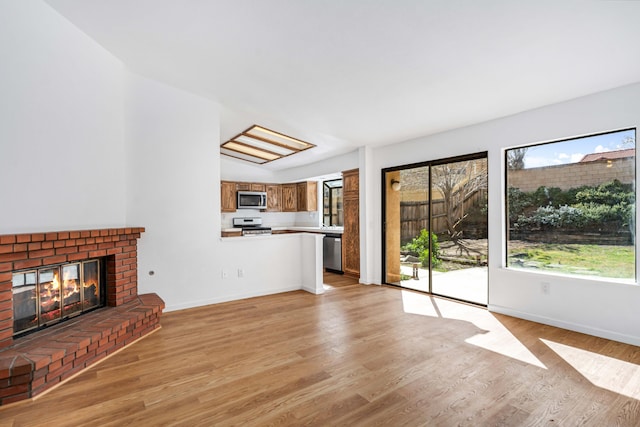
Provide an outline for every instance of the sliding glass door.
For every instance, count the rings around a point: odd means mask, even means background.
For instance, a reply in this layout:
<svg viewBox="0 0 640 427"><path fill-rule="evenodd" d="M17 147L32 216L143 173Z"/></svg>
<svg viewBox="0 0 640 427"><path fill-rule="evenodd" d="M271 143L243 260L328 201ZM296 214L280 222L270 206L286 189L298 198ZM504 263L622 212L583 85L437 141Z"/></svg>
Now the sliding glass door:
<svg viewBox="0 0 640 427"><path fill-rule="evenodd" d="M486 153L388 169L383 171L384 227L384 279L385 283L480 304L486 305L488 293L487 262L487 166Z"/></svg>

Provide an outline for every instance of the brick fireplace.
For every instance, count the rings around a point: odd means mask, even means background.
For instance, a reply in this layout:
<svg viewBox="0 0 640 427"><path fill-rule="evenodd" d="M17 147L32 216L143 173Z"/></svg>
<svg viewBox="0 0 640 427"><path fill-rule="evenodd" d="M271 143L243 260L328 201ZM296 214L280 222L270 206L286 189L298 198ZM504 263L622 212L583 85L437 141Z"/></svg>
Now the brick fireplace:
<svg viewBox="0 0 640 427"><path fill-rule="evenodd" d="M145 228L133 227L4 235L0 235L0 405L34 397L159 327L159 319L165 303L155 294L137 295L137 242ZM14 337L13 280L14 272L54 265L77 262L97 258L101 258L106 269L105 280L105 306L19 338Z"/></svg>

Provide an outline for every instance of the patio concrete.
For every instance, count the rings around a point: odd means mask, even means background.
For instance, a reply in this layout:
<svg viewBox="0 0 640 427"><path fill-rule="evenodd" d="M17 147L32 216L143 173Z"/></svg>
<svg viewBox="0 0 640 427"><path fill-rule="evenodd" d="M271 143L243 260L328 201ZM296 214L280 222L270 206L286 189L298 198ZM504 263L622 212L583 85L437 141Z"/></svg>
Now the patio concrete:
<svg viewBox="0 0 640 427"><path fill-rule="evenodd" d="M433 293L485 305L488 304L488 270L487 266L475 267L468 268L450 271L451 272L439 272L435 271L432 273L433 281ZM400 284L402 287L427 292L429 291L428 274L428 270L420 268L418 271L418 279L401 280ZM401 273L410 277L413 273L413 269L411 265L401 265Z"/></svg>

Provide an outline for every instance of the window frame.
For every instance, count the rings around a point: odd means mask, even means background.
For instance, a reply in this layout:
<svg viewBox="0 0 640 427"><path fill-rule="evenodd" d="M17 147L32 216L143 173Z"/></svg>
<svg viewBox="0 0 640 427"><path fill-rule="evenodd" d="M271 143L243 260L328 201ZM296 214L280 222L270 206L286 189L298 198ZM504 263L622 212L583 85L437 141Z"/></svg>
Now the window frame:
<svg viewBox="0 0 640 427"><path fill-rule="evenodd" d="M503 267L511 271L515 271L534 274L547 275L583 280L598 280L615 283L628 284L630 280L636 285L640 284L638 281L638 244L636 236L638 229L638 225L636 220L634 220L632 235L633 240L634 256L633 268L634 272L632 278L619 278L603 276L599 277L588 275L583 276L578 274L558 272L547 270L539 270L513 267L509 265L510 220L509 207L509 160L508 153L514 149L529 148L572 141L622 132L633 131L634 135L634 144L633 149L637 150L637 144L638 128L634 126L612 130L565 138L551 140L508 147L503 149L504 185L503 189L504 229L504 243L503 248L504 252L503 263ZM637 153L634 153L633 190L635 194L633 211L637 220L637 214L638 189L637 182L638 173L637 162Z"/></svg>
<svg viewBox="0 0 640 427"><path fill-rule="evenodd" d="M333 213L333 191L339 189L343 190L342 178L333 179L322 181L323 187L323 201L322 224L325 226L344 226L344 216L343 219L342 224L333 224L333 215L335 214L337 218L341 218L338 212ZM328 214L329 220L329 224L325 223L325 197L324 190L328 188L328 200L329 210ZM342 209L343 191L337 204L339 209ZM327 183L331 183L341 181L341 185L335 186L327 185Z"/></svg>

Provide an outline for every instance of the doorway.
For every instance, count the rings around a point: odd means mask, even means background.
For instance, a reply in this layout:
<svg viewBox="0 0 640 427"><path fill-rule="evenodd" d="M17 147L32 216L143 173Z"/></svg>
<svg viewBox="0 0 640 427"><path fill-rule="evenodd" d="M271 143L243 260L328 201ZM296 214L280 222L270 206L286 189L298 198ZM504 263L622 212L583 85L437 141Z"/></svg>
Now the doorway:
<svg viewBox="0 0 640 427"><path fill-rule="evenodd" d="M382 171L383 193L383 279L384 283L482 305L488 305L488 270L487 265L488 245L487 222L488 215L487 204L487 152L385 169Z"/></svg>

